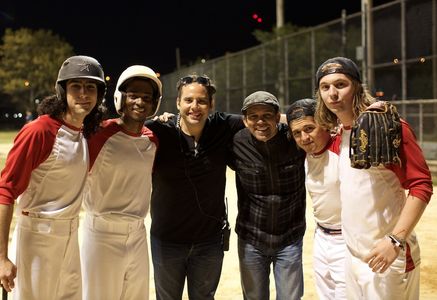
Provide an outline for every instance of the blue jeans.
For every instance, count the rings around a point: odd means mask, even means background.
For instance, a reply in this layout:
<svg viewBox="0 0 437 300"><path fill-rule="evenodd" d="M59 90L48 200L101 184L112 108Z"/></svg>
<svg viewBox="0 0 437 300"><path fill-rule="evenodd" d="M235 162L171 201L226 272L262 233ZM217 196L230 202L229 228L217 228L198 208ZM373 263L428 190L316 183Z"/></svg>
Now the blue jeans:
<svg viewBox="0 0 437 300"><path fill-rule="evenodd" d="M276 300L289 300L302 299L304 287L302 259L302 239L295 243L287 246L281 249L260 249L255 247L241 239L238 239L238 250L240 269L241 282L244 298L247 300L268 300L270 296L269 293L269 286L270 266L273 262L273 268L276 290Z"/></svg>
<svg viewBox="0 0 437 300"><path fill-rule="evenodd" d="M187 285L188 295L190 300L200 300L213 299L218 285L221 273L224 253L223 254L220 238L195 244L176 244L163 241L151 236L151 250L154 269L154 278L157 300L182 300L185 278L187 279Z"/></svg>

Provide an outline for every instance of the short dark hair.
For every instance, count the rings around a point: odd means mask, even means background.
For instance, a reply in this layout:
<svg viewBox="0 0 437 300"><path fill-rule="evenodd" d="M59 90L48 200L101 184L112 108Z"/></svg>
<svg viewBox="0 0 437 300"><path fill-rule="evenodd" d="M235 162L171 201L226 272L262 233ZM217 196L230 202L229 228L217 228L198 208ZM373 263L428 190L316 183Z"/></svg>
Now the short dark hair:
<svg viewBox="0 0 437 300"><path fill-rule="evenodd" d="M206 88L210 102L211 102L216 91L215 85L213 84L211 79L206 75L202 75L200 76L196 74L192 74L183 77L178 80L176 87L178 92L177 94L177 98L180 98L181 92L182 87L189 84L194 83L198 83L202 85Z"/></svg>

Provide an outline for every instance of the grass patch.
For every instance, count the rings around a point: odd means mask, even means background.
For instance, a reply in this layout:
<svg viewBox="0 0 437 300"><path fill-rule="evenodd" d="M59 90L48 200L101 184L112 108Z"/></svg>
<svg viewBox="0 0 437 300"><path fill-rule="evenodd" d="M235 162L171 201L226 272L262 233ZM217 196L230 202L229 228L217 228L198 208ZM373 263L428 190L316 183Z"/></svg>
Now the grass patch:
<svg viewBox="0 0 437 300"><path fill-rule="evenodd" d="M12 144L14 139L18 132L18 131L11 130L9 131L1 131L0 134L0 170L2 170L4 166L8 151L9 151L9 147L2 147L5 145L10 145Z"/></svg>
<svg viewBox="0 0 437 300"><path fill-rule="evenodd" d="M19 131L10 130L12 131L1 131L0 134L0 144L9 144L13 143L13 141L18 132Z"/></svg>

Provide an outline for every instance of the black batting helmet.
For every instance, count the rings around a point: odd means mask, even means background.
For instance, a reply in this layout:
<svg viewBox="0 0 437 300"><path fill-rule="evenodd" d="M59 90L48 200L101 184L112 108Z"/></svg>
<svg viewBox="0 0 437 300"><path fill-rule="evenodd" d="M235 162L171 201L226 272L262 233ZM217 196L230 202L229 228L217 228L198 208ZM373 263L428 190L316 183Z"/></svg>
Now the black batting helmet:
<svg viewBox="0 0 437 300"><path fill-rule="evenodd" d="M104 73L103 69L101 65L97 60L93 58L88 56L79 55L70 57L64 61L59 71L58 76L55 87L57 96L60 100L66 100L65 91L66 87L65 84L67 80L72 79L81 78L85 78L92 79L96 81L98 86L98 102L101 102L106 92L106 85L104 77Z"/></svg>

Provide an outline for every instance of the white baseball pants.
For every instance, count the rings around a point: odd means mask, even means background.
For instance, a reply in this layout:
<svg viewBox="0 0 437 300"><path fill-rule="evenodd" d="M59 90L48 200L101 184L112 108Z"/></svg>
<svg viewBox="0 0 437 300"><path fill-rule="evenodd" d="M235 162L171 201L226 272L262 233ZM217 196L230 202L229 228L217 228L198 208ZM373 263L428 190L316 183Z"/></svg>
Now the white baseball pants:
<svg viewBox="0 0 437 300"><path fill-rule="evenodd" d="M319 298L325 300L337 300L346 299L345 272L345 259L346 245L342 234L328 234L324 232L317 226L314 234L313 255L313 262L316 290Z"/></svg>
<svg viewBox="0 0 437 300"><path fill-rule="evenodd" d="M68 220L50 219L20 215L18 219L17 225L14 232L11 248L11 255L14 262L17 266L17 272L16 285L13 291L12 296L14 300L36 300L45 299L49 300L66 299L78 300L82 299L81 272L78 239L78 218Z"/></svg>
<svg viewBox="0 0 437 300"><path fill-rule="evenodd" d="M104 216L94 216L86 214L83 229L83 239L81 247L81 258L83 274L84 299L91 300L148 299L149 295L149 260L148 253L147 234L144 223L144 219L139 219L134 221L114 220L114 215L111 215L111 220Z"/></svg>
<svg viewBox="0 0 437 300"><path fill-rule="evenodd" d="M347 249L346 254L346 275L347 297L351 300L363 300L367 299L378 300L419 300L420 271L418 266L410 272L405 273L405 251L401 251L398 257L390 267L388 272L382 274L378 273L374 273L367 263L354 256Z"/></svg>

